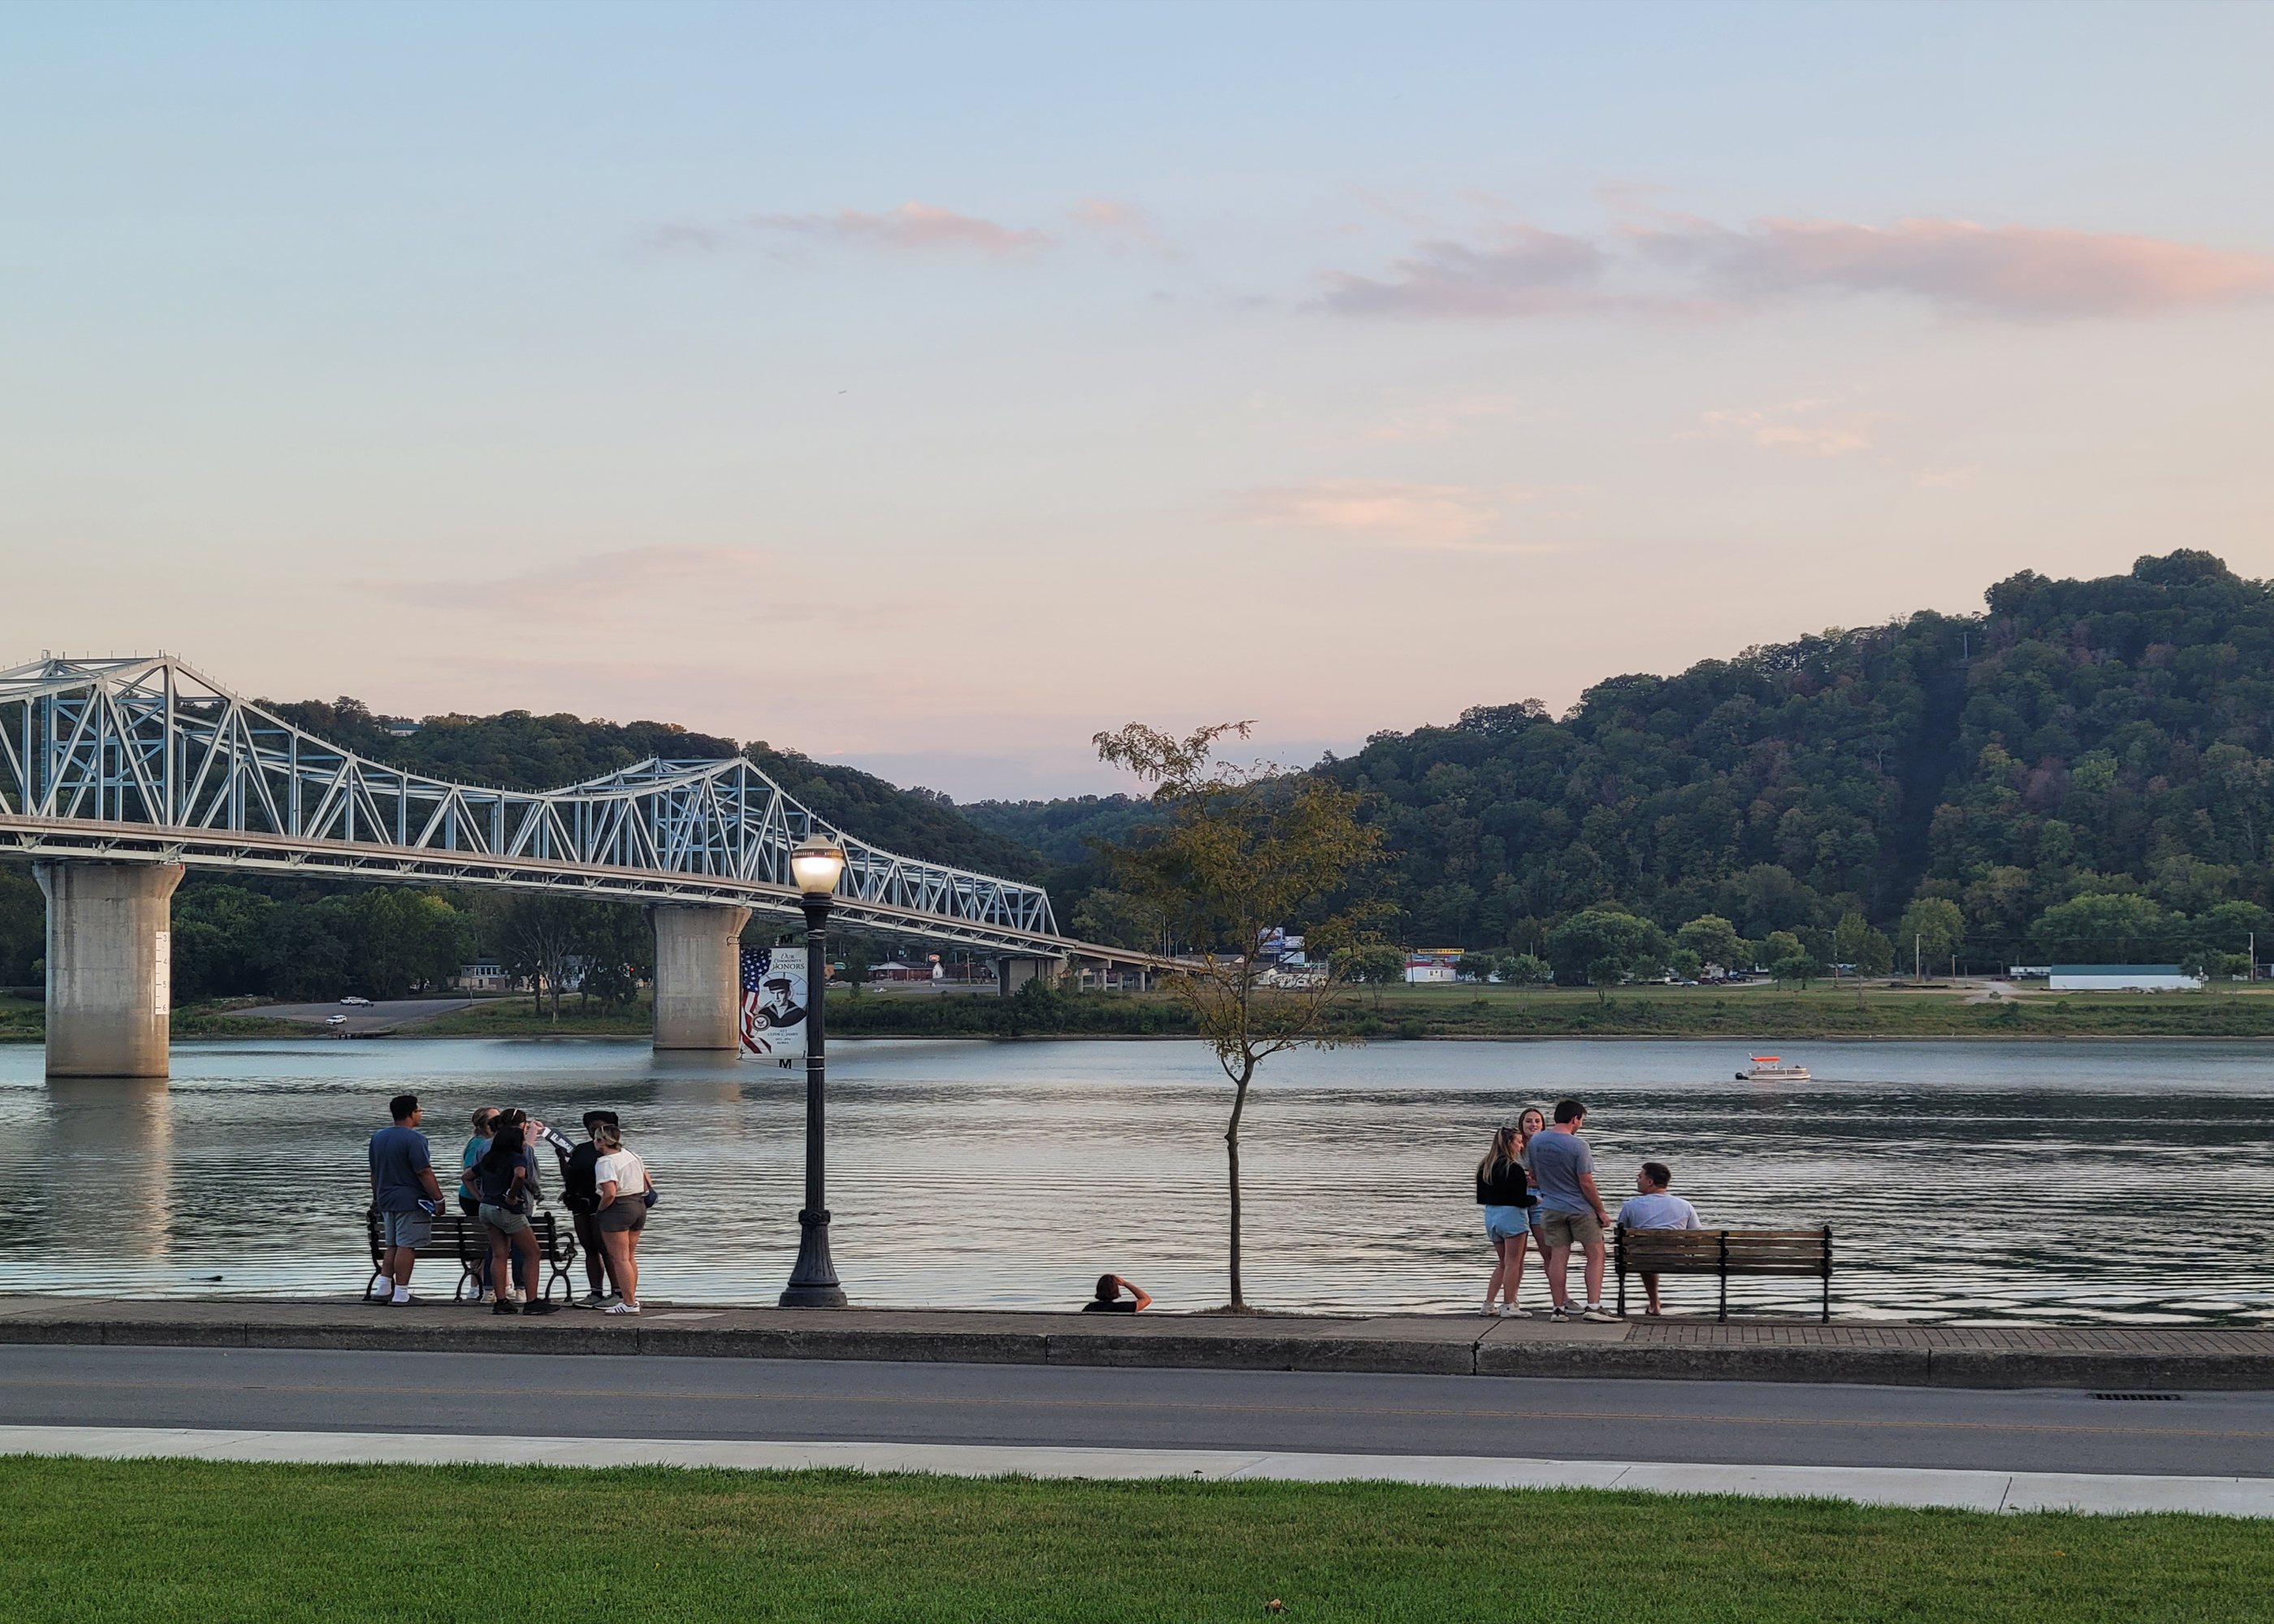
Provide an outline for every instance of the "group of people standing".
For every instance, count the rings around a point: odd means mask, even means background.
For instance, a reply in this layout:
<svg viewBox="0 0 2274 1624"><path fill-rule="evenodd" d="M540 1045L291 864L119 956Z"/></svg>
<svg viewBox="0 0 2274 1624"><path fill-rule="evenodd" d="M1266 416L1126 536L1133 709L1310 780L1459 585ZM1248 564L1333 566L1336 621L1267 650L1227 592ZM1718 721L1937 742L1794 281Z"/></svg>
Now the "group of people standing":
<svg viewBox="0 0 2274 1624"><path fill-rule="evenodd" d="M545 1199L535 1147L540 1140L553 1150L561 1176L561 1200L571 1216L591 1289L570 1304L620 1315L639 1313L637 1248L649 1211L659 1198L643 1159L624 1147L618 1114L603 1109L584 1113L585 1140L576 1144L519 1108L482 1107L471 1115L472 1135L463 1151L457 1199L462 1213L484 1226L488 1251L478 1269L481 1302L500 1314L546 1314L557 1312L540 1287L541 1253L532 1221ZM417 1095L404 1094L390 1101L392 1125L372 1135L369 1149L373 1207L382 1223L380 1260L368 1297L374 1304L410 1304L410 1280L418 1249L428 1244L441 1202Z"/></svg>
<svg viewBox="0 0 2274 1624"><path fill-rule="evenodd" d="M1597 1188L1591 1150L1581 1135L1587 1112L1582 1101L1567 1099L1555 1103L1552 1126L1538 1107L1524 1109L1514 1124L1501 1126L1476 1171L1476 1190L1496 1261L1484 1294L1482 1313L1518 1316L1517 1292L1528 1246L1538 1248L1550 1293L1552 1319L1609 1323L1620 1318L1602 1303L1608 1233L1615 1224ZM1636 1174L1637 1195L1623 1205L1616 1224L1633 1229L1700 1229L1699 1218L1690 1203L1668 1193L1673 1173L1663 1162L1647 1162ZM1575 1304L1569 1293L1569 1258L1575 1248L1582 1253L1585 1300ZM1643 1274L1649 1316L1663 1313L1657 1275Z"/></svg>

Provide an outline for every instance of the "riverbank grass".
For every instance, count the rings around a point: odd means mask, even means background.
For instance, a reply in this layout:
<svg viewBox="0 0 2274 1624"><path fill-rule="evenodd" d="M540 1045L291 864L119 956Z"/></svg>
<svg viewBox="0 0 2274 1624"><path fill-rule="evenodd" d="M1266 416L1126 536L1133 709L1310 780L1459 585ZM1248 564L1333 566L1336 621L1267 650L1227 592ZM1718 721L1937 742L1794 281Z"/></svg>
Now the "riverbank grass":
<svg viewBox="0 0 2274 1624"><path fill-rule="evenodd" d="M1645 1619L1659 1624L1894 1620L2034 1621L2234 1620L2274 1618L2274 1544L2261 1523L2195 1516L2012 1515L1862 1507L1840 1502L1351 1485L1050 1482L704 1470L312 1466L13 1458L0 1462L0 1606L14 1620L304 1620L317 1621L623 1615L675 1620L1167 1620L1238 1619L1573 1621Z"/></svg>
<svg viewBox="0 0 2274 1624"><path fill-rule="evenodd" d="M652 1031L652 996L644 989L633 1004L605 1013L599 1004L572 993L562 996L557 1025L553 1019L549 1000L543 1003L525 993L484 997L463 1009L403 1025L401 1035L424 1037L485 1036L568 1036L650 1035Z"/></svg>

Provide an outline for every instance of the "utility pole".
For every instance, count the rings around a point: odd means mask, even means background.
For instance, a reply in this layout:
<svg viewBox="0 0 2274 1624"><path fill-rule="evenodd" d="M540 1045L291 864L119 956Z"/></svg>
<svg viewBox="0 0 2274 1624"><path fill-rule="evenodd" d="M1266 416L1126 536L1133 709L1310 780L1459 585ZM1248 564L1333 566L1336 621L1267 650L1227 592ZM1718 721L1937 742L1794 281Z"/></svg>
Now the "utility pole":
<svg viewBox="0 0 2274 1624"><path fill-rule="evenodd" d="M1915 934L1915 980L1923 981L1923 933Z"/></svg>

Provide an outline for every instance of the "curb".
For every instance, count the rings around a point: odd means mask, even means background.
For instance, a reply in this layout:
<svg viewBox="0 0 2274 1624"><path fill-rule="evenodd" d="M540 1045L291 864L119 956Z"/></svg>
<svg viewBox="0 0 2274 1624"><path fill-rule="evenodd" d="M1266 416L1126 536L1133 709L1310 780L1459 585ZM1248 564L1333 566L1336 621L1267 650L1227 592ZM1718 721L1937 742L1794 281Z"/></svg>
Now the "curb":
<svg viewBox="0 0 2274 1624"><path fill-rule="evenodd" d="M321 1350L789 1359L1579 1379L1753 1381L1977 1388L2096 1388L2174 1391L2274 1390L2274 1353L2178 1354L1919 1348L1843 1348L1800 1344L1692 1345L1461 1339L1091 1331L771 1326L701 1328L598 1322L581 1317L547 1322L297 1324L132 1319L43 1320L0 1317L0 1343L159 1347L260 1348Z"/></svg>

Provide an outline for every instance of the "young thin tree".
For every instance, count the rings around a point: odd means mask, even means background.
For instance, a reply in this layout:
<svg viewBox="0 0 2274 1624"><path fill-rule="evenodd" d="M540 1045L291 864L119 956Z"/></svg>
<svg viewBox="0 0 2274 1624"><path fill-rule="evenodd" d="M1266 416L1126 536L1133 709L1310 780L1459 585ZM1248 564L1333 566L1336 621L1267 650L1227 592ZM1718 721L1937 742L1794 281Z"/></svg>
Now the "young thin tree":
<svg viewBox="0 0 2274 1624"><path fill-rule="evenodd" d="M1128 844L1098 843L1122 891L1159 910L1177 939L1193 944L1182 968L1168 976L1165 988L1186 1005L1235 1091L1225 1133L1230 1199L1229 1263L1230 1306L1246 1310L1241 1245L1240 1130L1250 1087L1261 1062L1297 1048L1329 1048L1348 1041L1328 1024L1346 979L1347 952L1380 909L1349 896L1380 853L1381 831L1359 820L1363 798L1314 773L1283 771L1265 763L1244 769L1216 759L1216 748L1227 736L1248 737L1251 723L1205 726L1182 740L1137 724L1093 739L1102 760L1127 769L1148 786L1163 816L1133 833ZM1330 968L1306 986L1266 987L1258 951L1267 930L1299 923L1305 925L1306 955Z"/></svg>

